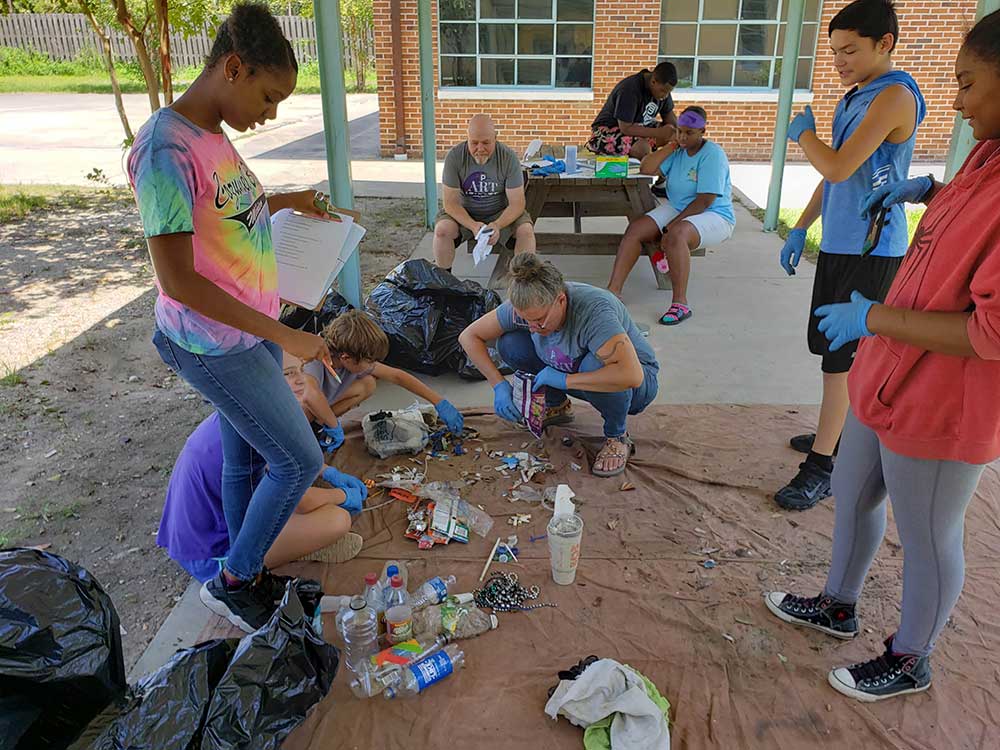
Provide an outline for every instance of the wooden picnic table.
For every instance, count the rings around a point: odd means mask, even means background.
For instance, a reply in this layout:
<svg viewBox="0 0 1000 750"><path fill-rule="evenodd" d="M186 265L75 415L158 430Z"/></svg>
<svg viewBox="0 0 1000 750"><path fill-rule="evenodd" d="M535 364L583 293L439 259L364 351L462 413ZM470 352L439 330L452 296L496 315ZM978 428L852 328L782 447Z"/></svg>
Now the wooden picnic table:
<svg viewBox="0 0 1000 750"><path fill-rule="evenodd" d="M620 233L582 233L581 222L582 217L624 216L630 219L643 215L657 205L651 190L652 177L642 176L623 178L596 178L585 172L581 177L539 176L526 175L526 210L534 221L544 217L572 217L574 221L574 232L536 232L537 252L542 255L615 255L622 236ZM489 288L495 288L506 273L513 254L513 247L501 246L492 251L499 257L488 284ZM669 278L653 267L658 289L670 289ZM644 243L643 254L649 257L659 249L657 243Z"/></svg>

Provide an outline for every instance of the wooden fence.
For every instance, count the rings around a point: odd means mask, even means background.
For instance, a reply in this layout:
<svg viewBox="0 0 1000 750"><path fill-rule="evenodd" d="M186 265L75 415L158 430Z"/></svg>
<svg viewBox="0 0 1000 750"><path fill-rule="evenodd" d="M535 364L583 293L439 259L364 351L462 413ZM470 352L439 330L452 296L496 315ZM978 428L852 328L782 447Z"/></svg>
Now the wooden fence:
<svg viewBox="0 0 1000 750"><path fill-rule="evenodd" d="M100 41L83 14L34 14L20 13L0 16L0 47L13 47L36 50L58 60L72 60L87 52L94 54L100 50ZM293 47L300 64L316 60L317 56L314 20L298 16L277 16L277 20ZM215 28L206 28L202 33L187 37L171 33L171 57L174 67L202 64L209 52L215 35ZM130 61L135 59L134 50L128 37L123 31L107 28L113 52L117 59ZM352 51L345 34L344 47L344 68L353 69ZM374 34L369 30L367 45L370 52L369 59L374 59ZM155 43L150 51L155 55Z"/></svg>

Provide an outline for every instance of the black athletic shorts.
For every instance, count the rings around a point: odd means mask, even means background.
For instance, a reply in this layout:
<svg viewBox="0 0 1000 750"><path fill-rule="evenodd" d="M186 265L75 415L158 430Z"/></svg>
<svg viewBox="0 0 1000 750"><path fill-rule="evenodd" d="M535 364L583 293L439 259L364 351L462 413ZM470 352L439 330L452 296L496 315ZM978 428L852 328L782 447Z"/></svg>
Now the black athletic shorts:
<svg viewBox="0 0 1000 750"><path fill-rule="evenodd" d="M813 313L818 307L829 304L849 302L851 293L856 290L875 302L883 302L904 257L892 257L848 255L820 252L815 273L807 336L810 352L822 357L822 372L831 374L844 373L850 370L858 342L849 342L833 353L829 351L829 342L824 334L818 330L819 318Z"/></svg>

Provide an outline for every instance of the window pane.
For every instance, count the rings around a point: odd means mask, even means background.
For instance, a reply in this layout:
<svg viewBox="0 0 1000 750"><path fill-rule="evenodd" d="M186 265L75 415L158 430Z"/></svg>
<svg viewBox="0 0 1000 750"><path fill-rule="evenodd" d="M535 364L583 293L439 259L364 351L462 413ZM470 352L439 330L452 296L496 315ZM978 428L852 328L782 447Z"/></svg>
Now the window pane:
<svg viewBox="0 0 1000 750"><path fill-rule="evenodd" d="M810 90L811 86L812 72L813 62L812 58L800 58L797 64L795 89ZM778 89L780 81L780 74L783 62L781 58L776 58L775 63L774 72L772 84L772 88Z"/></svg>
<svg viewBox="0 0 1000 750"><path fill-rule="evenodd" d="M661 28L659 52L661 56L688 55L695 55L697 24L662 24Z"/></svg>
<svg viewBox="0 0 1000 750"><path fill-rule="evenodd" d="M489 19L498 18L515 18L515 0L480 0L480 17Z"/></svg>
<svg viewBox="0 0 1000 750"><path fill-rule="evenodd" d="M557 30L556 55L591 55L593 51L593 24L559 24Z"/></svg>
<svg viewBox="0 0 1000 750"><path fill-rule="evenodd" d="M553 55L553 36L554 24L519 24L517 32L518 38L518 54L535 55Z"/></svg>
<svg viewBox="0 0 1000 750"><path fill-rule="evenodd" d="M808 22L818 22L820 17L820 0L806 0L804 12L804 20ZM787 20L790 4L789 0L784 0L782 5L781 20Z"/></svg>
<svg viewBox="0 0 1000 750"><path fill-rule="evenodd" d="M777 29L776 25L752 24L741 24L739 28L739 41L737 51L737 55L758 56L773 56Z"/></svg>
<svg viewBox="0 0 1000 750"><path fill-rule="evenodd" d="M557 11L557 20L562 21L594 21L594 0L558 0Z"/></svg>
<svg viewBox="0 0 1000 750"><path fill-rule="evenodd" d="M661 11L661 21L672 21L676 20L685 21L698 21L698 0L662 0Z"/></svg>
<svg viewBox="0 0 1000 750"><path fill-rule="evenodd" d="M739 0L704 0L704 19L715 20L735 20L738 18Z"/></svg>
<svg viewBox="0 0 1000 750"><path fill-rule="evenodd" d="M802 29L799 50L799 56L813 56L816 51L816 46L818 26L815 24L804 24ZM785 35L787 24L781 24L777 40L776 55L780 57L783 56Z"/></svg>
<svg viewBox="0 0 1000 750"><path fill-rule="evenodd" d="M515 80L514 73L514 60L512 59L481 59L480 64L480 81L482 85L514 85Z"/></svg>
<svg viewBox="0 0 1000 750"><path fill-rule="evenodd" d="M515 32L513 24L491 24L479 24L479 54L508 54L513 55L514 49Z"/></svg>
<svg viewBox="0 0 1000 750"><path fill-rule="evenodd" d="M698 86L722 86L727 87L731 85L733 69L733 62L721 60L700 60L698 66Z"/></svg>
<svg viewBox="0 0 1000 750"><path fill-rule="evenodd" d="M736 25L722 24L703 24L700 29L699 50L699 55L733 55L735 51L736 31Z"/></svg>
<svg viewBox="0 0 1000 750"><path fill-rule="evenodd" d="M518 0L518 19L552 19L552 4L551 0Z"/></svg>
<svg viewBox="0 0 1000 750"><path fill-rule="evenodd" d="M440 63L441 69L441 86L476 86L476 57L441 57Z"/></svg>
<svg viewBox="0 0 1000 750"><path fill-rule="evenodd" d="M765 88L769 86L769 81L771 62L759 60L737 60L735 64L735 71L734 86L763 87Z"/></svg>
<svg viewBox="0 0 1000 750"><path fill-rule="evenodd" d="M741 19L760 20L777 20L778 0L743 0L741 15Z"/></svg>
<svg viewBox="0 0 1000 750"><path fill-rule="evenodd" d="M476 0L439 0L439 20L443 21L450 20L475 20L476 16Z"/></svg>
<svg viewBox="0 0 1000 750"><path fill-rule="evenodd" d="M569 58L557 58L555 72L556 79L555 83L556 87L576 87L589 88L591 84L591 77L592 57L571 57Z"/></svg>
<svg viewBox="0 0 1000 750"><path fill-rule="evenodd" d="M674 64L677 71L678 79L678 83L676 88L692 88L693 82L694 60L681 58L668 58L660 57L657 63L666 61Z"/></svg>
<svg viewBox="0 0 1000 750"><path fill-rule="evenodd" d="M517 64L517 85L546 86L551 86L551 70L552 60L534 60L518 59Z"/></svg>
<svg viewBox="0 0 1000 750"><path fill-rule="evenodd" d="M443 23L439 25L440 31L440 54L476 54L476 24Z"/></svg>

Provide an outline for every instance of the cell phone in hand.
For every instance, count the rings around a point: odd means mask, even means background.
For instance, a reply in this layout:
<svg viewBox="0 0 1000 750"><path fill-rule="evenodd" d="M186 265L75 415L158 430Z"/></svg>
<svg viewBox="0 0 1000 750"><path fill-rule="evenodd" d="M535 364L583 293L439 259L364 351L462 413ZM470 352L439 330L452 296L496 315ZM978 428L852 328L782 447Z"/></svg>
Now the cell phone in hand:
<svg viewBox="0 0 1000 750"><path fill-rule="evenodd" d="M882 206L877 212L872 215L862 249L862 257L869 255L878 245L888 213L888 207Z"/></svg>

